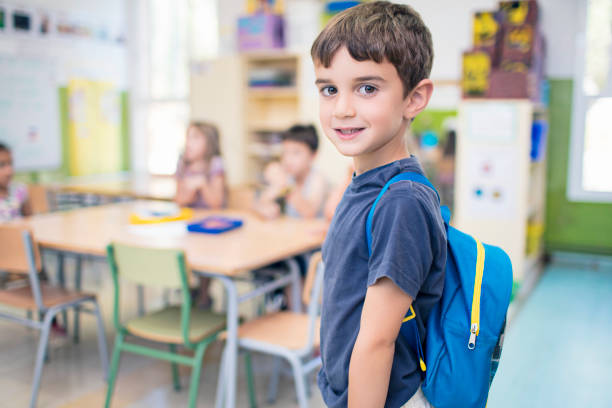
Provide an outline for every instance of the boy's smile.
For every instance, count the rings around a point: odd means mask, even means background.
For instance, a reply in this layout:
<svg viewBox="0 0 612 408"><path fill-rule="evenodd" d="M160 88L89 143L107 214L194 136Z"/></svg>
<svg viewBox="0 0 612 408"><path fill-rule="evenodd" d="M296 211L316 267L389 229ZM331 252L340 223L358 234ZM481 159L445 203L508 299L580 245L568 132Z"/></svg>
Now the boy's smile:
<svg viewBox="0 0 612 408"><path fill-rule="evenodd" d="M353 157L357 174L402 158L407 156L404 141L404 135L411 118L422 109L419 102L421 98L417 96L415 104L414 94L421 83L409 94L405 98L403 84L394 66L386 60L379 64L371 60L357 61L349 53L346 47L342 47L335 54L328 68L319 63L315 64L316 83L320 93L320 120L325 133L340 152L344 155Z"/></svg>

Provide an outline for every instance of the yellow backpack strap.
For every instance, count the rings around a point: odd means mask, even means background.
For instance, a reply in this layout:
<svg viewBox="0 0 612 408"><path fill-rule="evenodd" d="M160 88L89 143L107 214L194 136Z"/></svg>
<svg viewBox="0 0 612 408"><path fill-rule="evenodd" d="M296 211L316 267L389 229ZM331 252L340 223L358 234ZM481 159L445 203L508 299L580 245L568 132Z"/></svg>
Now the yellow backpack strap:
<svg viewBox="0 0 612 408"><path fill-rule="evenodd" d="M483 244L477 239L475 239L476 243L477 251L476 269L471 314L471 319L470 334L468 348L471 350L475 348L476 338L478 336L480 327L480 303L482 282L484 270L485 254L485 250Z"/></svg>

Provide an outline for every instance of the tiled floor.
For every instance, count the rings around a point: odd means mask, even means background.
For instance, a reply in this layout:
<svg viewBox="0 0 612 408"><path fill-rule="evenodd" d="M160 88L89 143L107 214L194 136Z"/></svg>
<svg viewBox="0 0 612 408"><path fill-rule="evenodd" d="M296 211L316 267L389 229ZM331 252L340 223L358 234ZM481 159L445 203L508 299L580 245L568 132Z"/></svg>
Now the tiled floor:
<svg viewBox="0 0 612 408"><path fill-rule="evenodd" d="M547 269L541 280L508 329L501 365L491 391L488 408L612 407L612 273L612 262L604 260L596 262L563 258ZM38 407L102 407L105 391L97 351L93 319L85 314L82 319L82 341L74 346L68 337L56 336L52 338L49 364L45 365ZM189 369L181 369L183 390L177 393L172 388L169 364L125 353L122 358L113 407L173 407L186 405ZM28 404L35 349L38 339L36 331L0 321L0 407L24 407ZM106 320L107 336L112 347L110 318L112 290L105 265L98 262L86 262L84 288L98 292ZM199 407L213 407L221 344L216 344L207 351L199 392ZM265 407L267 381L272 365L268 357L255 355L254 362L258 403ZM276 407L296 407L292 378L287 372L281 379ZM238 407L248 407L244 370L242 364L238 387ZM126 290L124 309L127 315L136 311L134 299ZM324 407L318 390L314 386L311 407ZM154 299L160 294L148 293L147 299Z"/></svg>
<svg viewBox="0 0 612 408"><path fill-rule="evenodd" d="M491 390L488 408L525 407L533 408L580 407L596 408L612 407L612 262L604 258L566 257L556 262L546 270L539 283L510 327L506 338L500 366Z"/></svg>

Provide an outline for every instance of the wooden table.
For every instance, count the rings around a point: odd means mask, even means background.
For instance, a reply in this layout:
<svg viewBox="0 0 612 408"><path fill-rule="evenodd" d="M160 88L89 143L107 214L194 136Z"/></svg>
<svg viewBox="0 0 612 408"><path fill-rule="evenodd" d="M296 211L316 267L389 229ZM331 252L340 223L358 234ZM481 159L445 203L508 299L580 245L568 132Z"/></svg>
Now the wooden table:
<svg viewBox="0 0 612 408"><path fill-rule="evenodd" d="M193 270L199 274L220 279L227 292L228 335L225 350L227 379L218 383L225 384L223 389L218 389L217 395L218 401L224 401L226 407L234 407L236 390L238 310L239 303L286 284L292 283L293 309L297 311L301 308L300 278L298 265L292 257L321 247L328 225L323 221L311 221L283 218L273 221L263 221L251 213L242 211L195 211L194 218L217 214L241 218L245 224L239 229L218 235L187 233L159 234L165 236L143 235L143 228L128 225L128 217L140 206L149 205L153 202L135 201L34 216L26 219L38 244L43 248L65 253L84 254L105 257L105 246L113 240L147 246L180 248L185 251L187 261ZM233 278L246 271L253 270L281 260L286 260L290 269L290 275L239 296Z"/></svg>
<svg viewBox="0 0 612 408"><path fill-rule="evenodd" d="M48 186L55 191L82 194L88 194L117 197L127 197L137 199L166 200L171 201L174 199L176 190L176 180L171 176L158 176L141 173L120 173L116 174L86 177L71 178L59 183Z"/></svg>
<svg viewBox="0 0 612 408"><path fill-rule="evenodd" d="M172 176L155 175L140 173L120 173L108 175L86 177L70 178L62 182L45 185L46 189L58 193L70 193L82 195L88 195L146 200L154 200L173 201L176 193L176 179ZM229 187L227 200L228 206L235 209L250 209L254 198L254 188L250 185L233 185Z"/></svg>

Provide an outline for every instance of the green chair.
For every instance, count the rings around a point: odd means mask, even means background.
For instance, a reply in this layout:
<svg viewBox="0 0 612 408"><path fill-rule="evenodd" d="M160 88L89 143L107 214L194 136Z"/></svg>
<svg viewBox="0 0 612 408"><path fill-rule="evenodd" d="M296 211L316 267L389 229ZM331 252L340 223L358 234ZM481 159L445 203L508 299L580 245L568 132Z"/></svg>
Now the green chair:
<svg viewBox="0 0 612 408"><path fill-rule="evenodd" d="M107 246L107 254L114 285L113 323L117 332L111 363L105 407L110 407L121 352L125 351L171 362L173 382L175 390L180 390L178 364L188 365L193 368L189 393L189 407L195 407L203 356L208 345L214 341L226 325L225 315L216 314L210 311L192 309L189 281L191 275L186 265L184 253L180 250L144 248L114 243ZM137 317L122 323L119 314L119 306L120 290L119 277L123 278L137 284L182 290L182 306L167 306L160 310ZM159 349L126 342L126 336L132 336L166 344L169 348L168 352ZM195 352L193 357L177 354L177 346L183 346Z"/></svg>

